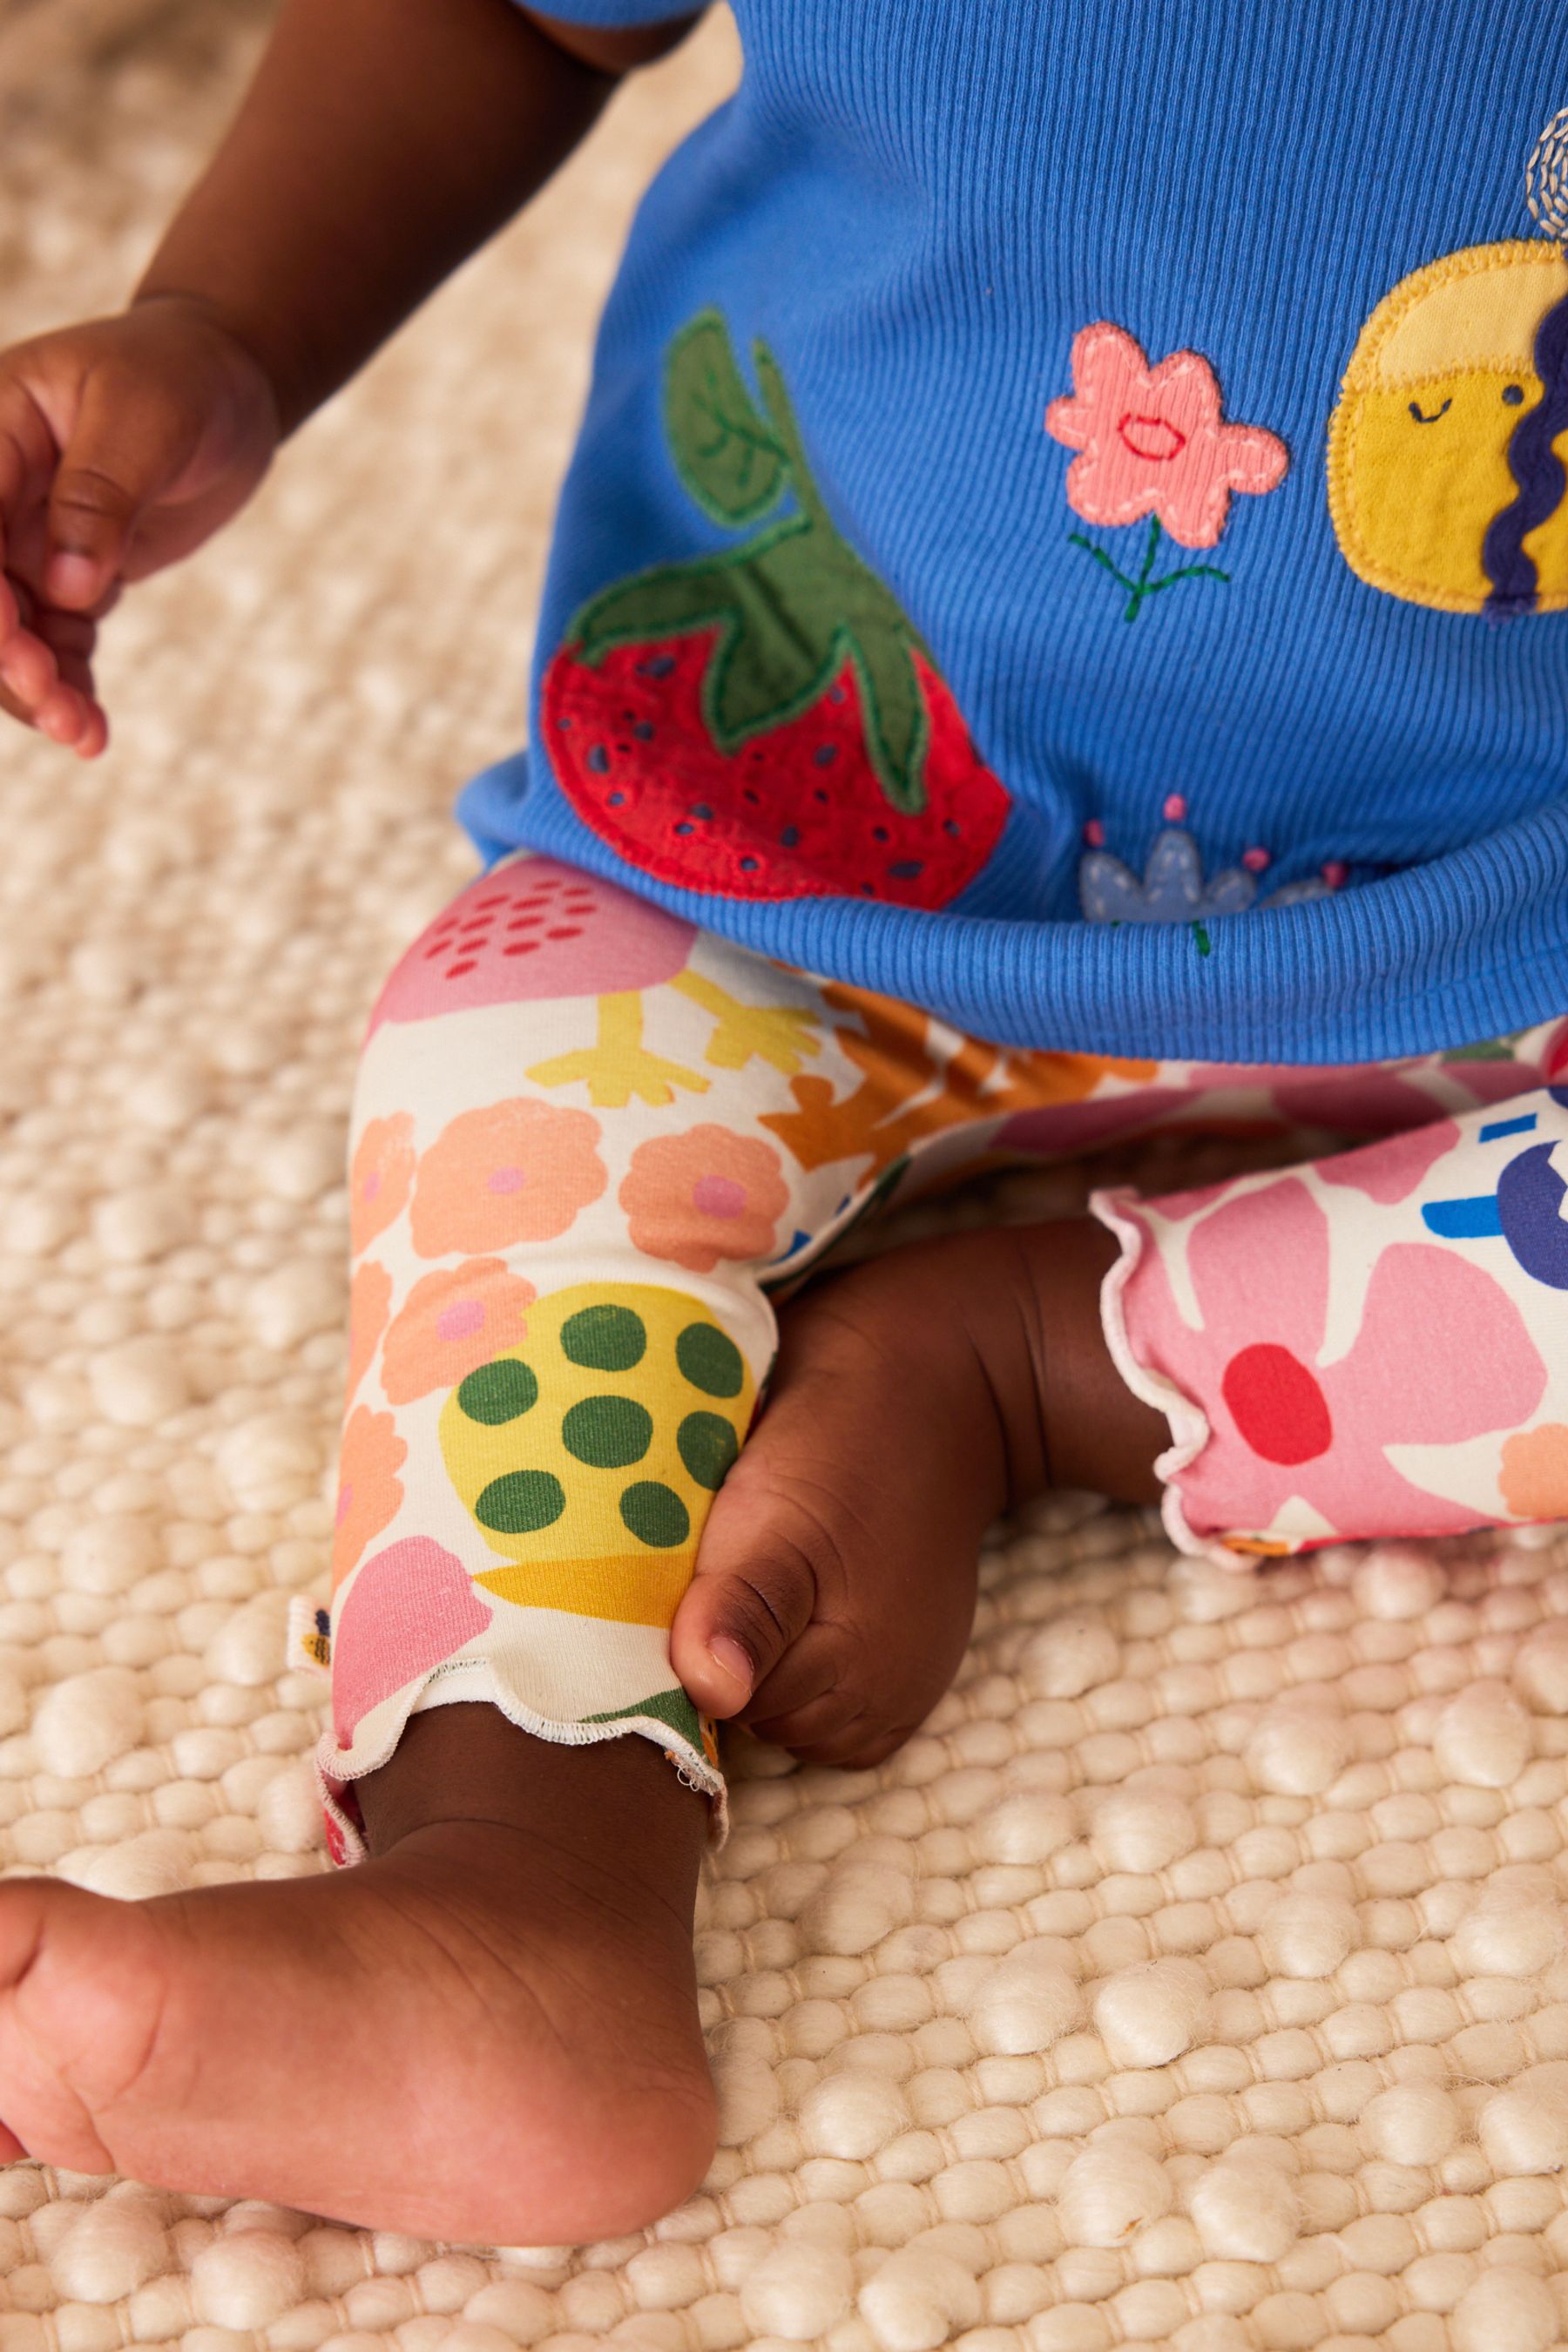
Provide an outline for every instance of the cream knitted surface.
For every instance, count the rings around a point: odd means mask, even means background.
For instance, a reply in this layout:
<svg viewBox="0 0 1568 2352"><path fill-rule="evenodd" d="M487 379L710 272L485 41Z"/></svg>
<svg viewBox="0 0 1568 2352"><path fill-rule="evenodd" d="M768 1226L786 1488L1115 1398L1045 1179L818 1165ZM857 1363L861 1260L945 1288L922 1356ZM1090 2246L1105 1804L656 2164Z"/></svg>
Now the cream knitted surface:
<svg viewBox="0 0 1568 2352"><path fill-rule="evenodd" d="M193 2352L505 2352L512 2344L685 2352L819 2341L837 2352L1102 2352L1113 2346L1542 2352L1568 2337L1568 1968L1562 1906L1568 1695L1568 1551L1551 1539L1337 1553L1253 1580L1177 1562L1146 1520L1064 1498L990 1553L975 1639L958 1686L919 1738L879 1774L795 1773L757 1751L742 1758L732 1841L704 1886L700 1962L725 2121L707 2189L649 2236L587 2250L460 2251L20 2165L0 2175L0 2352L87 2352L179 2340ZM250 513L203 559L128 599L104 657L119 744L94 771L7 737L0 857L0 1831L6 1870L47 1869L117 1895L323 1868L308 1768L321 1686L276 1671L288 1595L321 1588L343 1311L342 1127L356 1034L384 968L468 866L445 810L455 783L512 740L547 517L584 373L589 323L631 202L662 148L726 83L731 54L722 27L640 87L532 217L461 277L379 365L307 433ZM0 335L114 302L220 118L258 35L253 9L227 0L107 78L58 86L12 127L0 164Z"/></svg>

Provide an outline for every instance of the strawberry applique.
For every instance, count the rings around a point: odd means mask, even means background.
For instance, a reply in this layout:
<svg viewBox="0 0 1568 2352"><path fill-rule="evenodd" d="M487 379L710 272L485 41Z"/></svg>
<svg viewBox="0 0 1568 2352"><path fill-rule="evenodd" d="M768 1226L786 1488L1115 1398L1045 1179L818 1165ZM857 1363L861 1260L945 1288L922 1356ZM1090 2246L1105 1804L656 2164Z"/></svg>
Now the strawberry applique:
<svg viewBox="0 0 1568 2352"><path fill-rule="evenodd" d="M980 759L951 695L900 605L836 528L814 480L777 363L763 344L752 347L760 408L742 377L721 315L702 312L675 340L666 371L666 428L687 491L713 520L737 530L758 521L789 495L792 509L732 549L648 570L602 592L579 610L545 677L542 709L555 772L576 813L629 864L679 887L752 899L845 894L927 909L943 907L973 879L995 848L1011 807L1010 795Z"/></svg>

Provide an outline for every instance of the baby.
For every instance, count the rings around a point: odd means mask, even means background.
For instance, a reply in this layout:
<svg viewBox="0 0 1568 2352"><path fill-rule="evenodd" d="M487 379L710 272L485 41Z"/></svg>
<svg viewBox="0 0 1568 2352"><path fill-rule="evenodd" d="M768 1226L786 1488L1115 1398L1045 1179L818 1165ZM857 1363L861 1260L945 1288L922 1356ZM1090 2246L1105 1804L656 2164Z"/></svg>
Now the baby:
<svg viewBox="0 0 1568 2352"><path fill-rule="evenodd" d="M294 1638L333 1674L321 1781L337 1873L118 1906L44 1880L0 1887L2 2149L442 2238L556 2243L638 2229L700 2182L715 2135L689 1948L700 1852L722 1822L721 1717L821 1763L874 1767L923 1718L961 1656L986 1522L1054 1482L1163 1506L1175 1544L1243 1563L1357 1536L1439 1534L1567 1514L1568 900L1568 19L1533 1L1219 0L738 0L744 79L648 194L608 310L543 602L528 756L502 759L463 798L487 869L405 953L371 1018L352 1141L353 1324L331 1607ZM7 709L86 758L107 741L91 667L96 627L126 586L196 549L246 502L284 440L541 184L628 72L682 37L663 0L288 0L246 103L126 310L0 354L0 684ZM1159 1200L1104 1192L1080 1219L953 1235L807 1279L868 1212L964 1172L1200 1129L1241 1141L1301 1135L1302 1162Z"/></svg>

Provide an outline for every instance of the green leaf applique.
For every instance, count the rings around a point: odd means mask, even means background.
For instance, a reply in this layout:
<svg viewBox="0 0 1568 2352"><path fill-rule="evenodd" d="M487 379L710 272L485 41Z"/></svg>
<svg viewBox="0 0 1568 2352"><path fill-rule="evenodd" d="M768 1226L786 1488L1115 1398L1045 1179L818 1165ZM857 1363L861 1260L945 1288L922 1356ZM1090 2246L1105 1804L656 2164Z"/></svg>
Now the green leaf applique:
<svg viewBox="0 0 1568 2352"><path fill-rule="evenodd" d="M897 599L844 538L829 516L809 466L780 370L764 345L752 348L761 410L743 382L721 317L710 310L693 320L670 348L666 383L666 418L675 461L686 489L711 518L732 528L756 519L790 490L795 510L732 550L648 570L600 593L575 614L568 635L590 667L616 646L710 630L718 635L703 680L703 715L713 745L729 754L810 709L852 663L859 693L868 759L889 805L911 815L924 809L929 719L914 656L930 657Z"/></svg>
<svg viewBox="0 0 1568 2352"><path fill-rule="evenodd" d="M670 446L683 483L694 500L718 523L736 527L762 517L779 500L788 481L786 458L768 424L758 412L738 367L722 317L710 309L694 318L675 339L667 360L664 415Z"/></svg>

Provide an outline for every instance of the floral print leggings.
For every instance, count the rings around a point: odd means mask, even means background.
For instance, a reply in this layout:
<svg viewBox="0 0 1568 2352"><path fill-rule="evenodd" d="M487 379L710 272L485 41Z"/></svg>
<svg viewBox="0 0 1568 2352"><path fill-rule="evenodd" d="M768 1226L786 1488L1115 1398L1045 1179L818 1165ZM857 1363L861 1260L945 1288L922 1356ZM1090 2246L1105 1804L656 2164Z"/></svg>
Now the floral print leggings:
<svg viewBox="0 0 1568 2352"><path fill-rule="evenodd" d="M1173 1443L1160 1462L1170 1535L1183 1549L1270 1556L1346 1537L1436 1534L1568 1514L1568 1021L1417 1062L1349 1069L1141 1062L993 1046L904 1004L770 962L566 866L522 853L472 883L401 960L374 1010L359 1074L352 1160L353 1335L330 1612L304 1612L296 1642L332 1675L332 1724L321 1757L334 1853L360 1851L351 1783L385 1760L415 1708L479 1697L543 1738L577 1744L633 1732L656 1739L691 1784L722 1799L716 1739L671 1676L667 1639L714 1495L748 1435L775 1348L772 1296L794 1285L870 1209L955 1171L1073 1154L1173 1126L1243 1136L1309 1127L1360 1142L1326 1159L1158 1199L1100 1192L1091 1205L1123 1244L1105 1289L1106 1334L1125 1379L1169 1418Z"/></svg>

